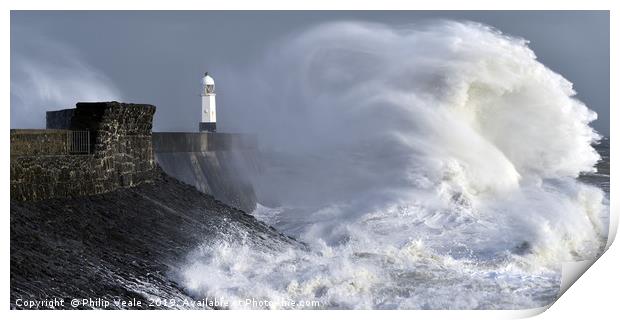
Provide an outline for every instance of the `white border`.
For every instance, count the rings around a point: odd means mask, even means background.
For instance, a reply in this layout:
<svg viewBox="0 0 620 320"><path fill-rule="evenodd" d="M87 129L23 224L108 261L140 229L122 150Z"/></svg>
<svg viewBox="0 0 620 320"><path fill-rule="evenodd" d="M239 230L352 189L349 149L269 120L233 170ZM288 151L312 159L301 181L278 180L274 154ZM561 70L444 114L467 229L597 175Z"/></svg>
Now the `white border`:
<svg viewBox="0 0 620 320"><path fill-rule="evenodd" d="M128 1L112 0L96 2L72 0L47 1L43 0L21 1L1 1L1 27L3 39L2 59L5 71L1 87L4 104L1 110L3 145L2 161L8 165L10 115L10 53L9 49L10 25L10 10L65 10L69 9L90 10L100 9L113 10L299 10L508 10L611 10L611 57L618 56L617 44L618 40L617 1L592 0L584 1L571 0L557 1L524 0L508 2L472 0L468 1L448 0L422 1L418 2L401 0L359 1L314 0L305 2L268 0L252 1L229 0L220 2L179 0L160 2L141 0ZM107 319L111 316L126 318L137 316L158 319L167 319L171 317L194 318L220 317L225 318L255 317L273 319L287 318L312 319L319 317L348 317L365 319L384 317L401 319L422 318L445 319L485 319L529 317L540 313L547 308L513 311L322 311L318 312L306 311L226 311L217 313L200 311L128 311L111 313L106 311L9 311L10 238L8 209L2 222L3 239L1 247L4 262L2 266L2 293L0 301L4 301L5 309L1 313L6 313L4 319L44 317L54 319L79 318ZM595 316L609 318L617 314L617 297L620 280L620 250L617 245L609 247L609 250L549 310L541 315L541 319L582 318ZM612 177L611 186L612 235L616 235L619 209L616 199L618 194L615 181ZM618 64L611 59L611 106L617 105L618 97L613 88L618 88ZM612 172L616 167L618 156L618 141L611 139ZM2 203L4 208L9 208L9 183L2 184ZM5 165L1 172L0 181L9 181L9 166ZM618 111L611 107L611 119L617 119ZM611 136L615 136L617 130L611 125Z"/></svg>

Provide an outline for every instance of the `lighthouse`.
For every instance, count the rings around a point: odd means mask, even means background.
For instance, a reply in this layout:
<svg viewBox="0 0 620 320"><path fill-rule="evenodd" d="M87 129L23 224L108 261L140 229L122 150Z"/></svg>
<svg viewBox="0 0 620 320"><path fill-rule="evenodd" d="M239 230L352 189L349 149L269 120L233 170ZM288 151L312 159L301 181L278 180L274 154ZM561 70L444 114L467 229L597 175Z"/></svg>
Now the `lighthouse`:
<svg viewBox="0 0 620 320"><path fill-rule="evenodd" d="M201 81L202 89L201 94L202 110L201 121L199 124L199 132L216 132L216 104L215 97L214 80L206 71Z"/></svg>

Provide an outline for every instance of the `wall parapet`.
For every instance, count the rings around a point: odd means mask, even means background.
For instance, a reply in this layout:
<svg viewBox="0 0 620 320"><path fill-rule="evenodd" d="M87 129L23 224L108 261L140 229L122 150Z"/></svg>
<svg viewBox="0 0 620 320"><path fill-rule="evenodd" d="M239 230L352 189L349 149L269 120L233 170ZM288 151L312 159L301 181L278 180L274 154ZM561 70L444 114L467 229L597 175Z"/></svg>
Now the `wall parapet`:
<svg viewBox="0 0 620 320"><path fill-rule="evenodd" d="M10 129L10 157L28 156L66 155L68 152L68 142L67 135L69 134L69 130L51 130L29 129Z"/></svg>

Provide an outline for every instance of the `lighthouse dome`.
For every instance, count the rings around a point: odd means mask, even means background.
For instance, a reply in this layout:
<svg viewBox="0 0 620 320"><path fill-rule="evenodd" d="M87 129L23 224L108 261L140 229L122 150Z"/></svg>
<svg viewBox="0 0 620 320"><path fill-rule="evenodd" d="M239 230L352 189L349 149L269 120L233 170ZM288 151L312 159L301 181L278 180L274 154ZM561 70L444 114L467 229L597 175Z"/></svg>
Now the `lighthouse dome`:
<svg viewBox="0 0 620 320"><path fill-rule="evenodd" d="M214 81L212 77L206 73L202 79L202 84L205 85L214 85Z"/></svg>

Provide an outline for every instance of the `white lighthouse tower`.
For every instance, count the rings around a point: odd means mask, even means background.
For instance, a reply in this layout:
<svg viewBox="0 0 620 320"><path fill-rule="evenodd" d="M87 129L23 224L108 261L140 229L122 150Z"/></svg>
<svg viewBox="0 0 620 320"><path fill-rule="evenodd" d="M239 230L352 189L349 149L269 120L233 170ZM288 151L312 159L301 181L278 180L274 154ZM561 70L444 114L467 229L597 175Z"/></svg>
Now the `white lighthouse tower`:
<svg viewBox="0 0 620 320"><path fill-rule="evenodd" d="M202 112L201 121L199 124L199 132L216 132L216 106L214 84L214 79L205 72L204 76L201 81L202 87L201 95L202 103Z"/></svg>

